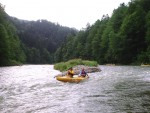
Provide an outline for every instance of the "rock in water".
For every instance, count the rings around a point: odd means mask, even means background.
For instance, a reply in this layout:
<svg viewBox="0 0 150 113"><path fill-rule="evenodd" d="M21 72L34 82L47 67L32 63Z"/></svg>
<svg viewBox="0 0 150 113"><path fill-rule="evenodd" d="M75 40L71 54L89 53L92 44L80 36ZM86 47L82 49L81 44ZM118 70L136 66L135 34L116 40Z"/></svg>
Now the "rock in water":
<svg viewBox="0 0 150 113"><path fill-rule="evenodd" d="M87 73L100 72L102 70L98 67L94 67L93 65L93 67L82 65L78 65L74 67L73 68L73 69L75 73L75 74L79 74L82 69L83 67Z"/></svg>

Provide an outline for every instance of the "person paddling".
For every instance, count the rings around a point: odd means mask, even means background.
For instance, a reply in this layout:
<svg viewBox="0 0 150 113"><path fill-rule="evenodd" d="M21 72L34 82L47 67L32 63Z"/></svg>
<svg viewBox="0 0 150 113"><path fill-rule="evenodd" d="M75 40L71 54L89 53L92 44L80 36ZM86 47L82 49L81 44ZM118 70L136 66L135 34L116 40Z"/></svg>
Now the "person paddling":
<svg viewBox="0 0 150 113"><path fill-rule="evenodd" d="M79 75L79 77L87 77L85 76L89 77L87 73L84 69L83 67Z"/></svg>
<svg viewBox="0 0 150 113"><path fill-rule="evenodd" d="M74 74L74 72L72 67L71 66L68 70L67 75L68 77L73 78Z"/></svg>

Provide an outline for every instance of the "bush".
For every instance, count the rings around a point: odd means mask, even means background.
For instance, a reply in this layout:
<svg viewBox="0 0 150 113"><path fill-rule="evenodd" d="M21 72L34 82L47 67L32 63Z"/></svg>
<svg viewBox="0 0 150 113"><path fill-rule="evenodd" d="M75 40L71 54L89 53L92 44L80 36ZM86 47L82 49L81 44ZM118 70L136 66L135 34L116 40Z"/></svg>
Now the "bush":
<svg viewBox="0 0 150 113"><path fill-rule="evenodd" d="M89 66L98 66L98 63L96 61L92 61L84 60L83 63L84 65Z"/></svg>
<svg viewBox="0 0 150 113"><path fill-rule="evenodd" d="M91 66L98 66L98 63L95 61L91 61L79 59L73 59L66 62L63 62L57 63L54 65L54 69L62 71L66 71L67 70L71 67L78 65L82 65Z"/></svg>
<svg viewBox="0 0 150 113"><path fill-rule="evenodd" d="M65 64L62 62L60 63L58 63L54 65L54 69L62 71L66 69L67 68Z"/></svg>

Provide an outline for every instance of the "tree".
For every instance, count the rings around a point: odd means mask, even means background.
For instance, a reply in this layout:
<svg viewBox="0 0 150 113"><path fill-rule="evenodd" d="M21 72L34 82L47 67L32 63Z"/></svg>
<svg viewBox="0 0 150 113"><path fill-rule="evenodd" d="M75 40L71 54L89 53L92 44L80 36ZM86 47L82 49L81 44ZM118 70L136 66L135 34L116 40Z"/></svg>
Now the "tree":
<svg viewBox="0 0 150 113"><path fill-rule="evenodd" d="M122 4L121 4L118 8L114 10L112 16L109 20L108 25L107 23L107 28L106 28L104 37L108 39L108 47L107 51L105 50L106 52L104 57L106 62L111 63L115 63L115 64L120 62L119 59L120 59L119 52L121 48L121 43L119 35L120 29L124 19L126 15L127 7L127 5L126 7L124 3Z"/></svg>
<svg viewBox="0 0 150 113"><path fill-rule="evenodd" d="M9 51L10 51L9 45L8 36L7 32L5 28L1 23L0 25L0 64L1 66L4 65L8 64L9 57L10 55Z"/></svg>
<svg viewBox="0 0 150 113"><path fill-rule="evenodd" d="M145 27L142 25L145 24L145 13L143 9L138 5L135 11L136 12L134 12L127 16L126 17L124 20L123 24L122 24L120 33L122 34L119 36L123 38L121 40L122 44L123 49L122 47L121 57L122 59L121 58L122 63L127 64L136 60L136 58L137 54L138 54L143 50L145 49L145 38L144 40L145 34Z"/></svg>

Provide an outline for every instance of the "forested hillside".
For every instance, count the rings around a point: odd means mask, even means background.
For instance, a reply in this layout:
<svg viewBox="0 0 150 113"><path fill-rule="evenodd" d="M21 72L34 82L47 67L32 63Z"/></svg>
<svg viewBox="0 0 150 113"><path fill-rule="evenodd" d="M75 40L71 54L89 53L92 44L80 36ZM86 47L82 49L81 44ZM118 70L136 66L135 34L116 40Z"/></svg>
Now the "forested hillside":
<svg viewBox="0 0 150 113"><path fill-rule="evenodd" d="M60 62L65 61L76 58L80 58L90 60L94 60L101 64L105 64L109 63L116 64L150 64L150 10L149 3L150 5L150 0L132 0L127 4L122 3L117 9L114 9L112 16L105 15L100 19L96 21L92 26L88 24L86 28L82 30L78 31L74 29L62 26L61 25L44 20L33 21L21 20L14 17L11 17L6 13L2 4L0 4L0 66L7 65L14 65L22 63L40 64Z"/></svg>
<svg viewBox="0 0 150 113"><path fill-rule="evenodd" d="M26 62L29 63L37 64L54 63L54 54L57 48L61 46L62 42L64 42L65 41L67 36L70 35L76 35L78 31L75 29L67 27L62 26L58 24L53 23L46 20L30 21L25 20L21 20L12 17L11 20L17 29L17 33L20 39L23 44L23 49L26 55Z"/></svg>
<svg viewBox="0 0 150 113"><path fill-rule="evenodd" d="M55 54L55 58L56 62L64 61L75 58L79 58L98 61L98 63L103 64L109 63L118 64L139 64L143 63L145 64L150 63L150 10L149 3L150 5L150 0L132 0L127 5L123 3L116 9L113 12L112 16L110 18L108 15L104 15L101 19L102 20L97 20L91 27L89 24L85 30L81 30L76 36L71 36L67 38L66 43L65 43L58 49L57 50Z"/></svg>
<svg viewBox="0 0 150 113"><path fill-rule="evenodd" d="M22 50L20 41L16 33L16 30L12 23L9 20L9 16L5 13L4 8L4 6L0 4L0 66L7 65L12 65L17 64L21 62L24 63L25 61L26 56L25 55L23 50Z"/></svg>
<svg viewBox="0 0 150 113"><path fill-rule="evenodd" d="M14 17L10 17L5 11L4 7L1 3L0 6L0 66L9 65L17 65L21 63L40 64L50 63L54 63L54 54L57 48L65 41L67 36L71 35L75 36L76 35L78 31L75 29L67 27L62 26L58 24L53 23L46 20L31 21L23 20L18 19Z"/></svg>

